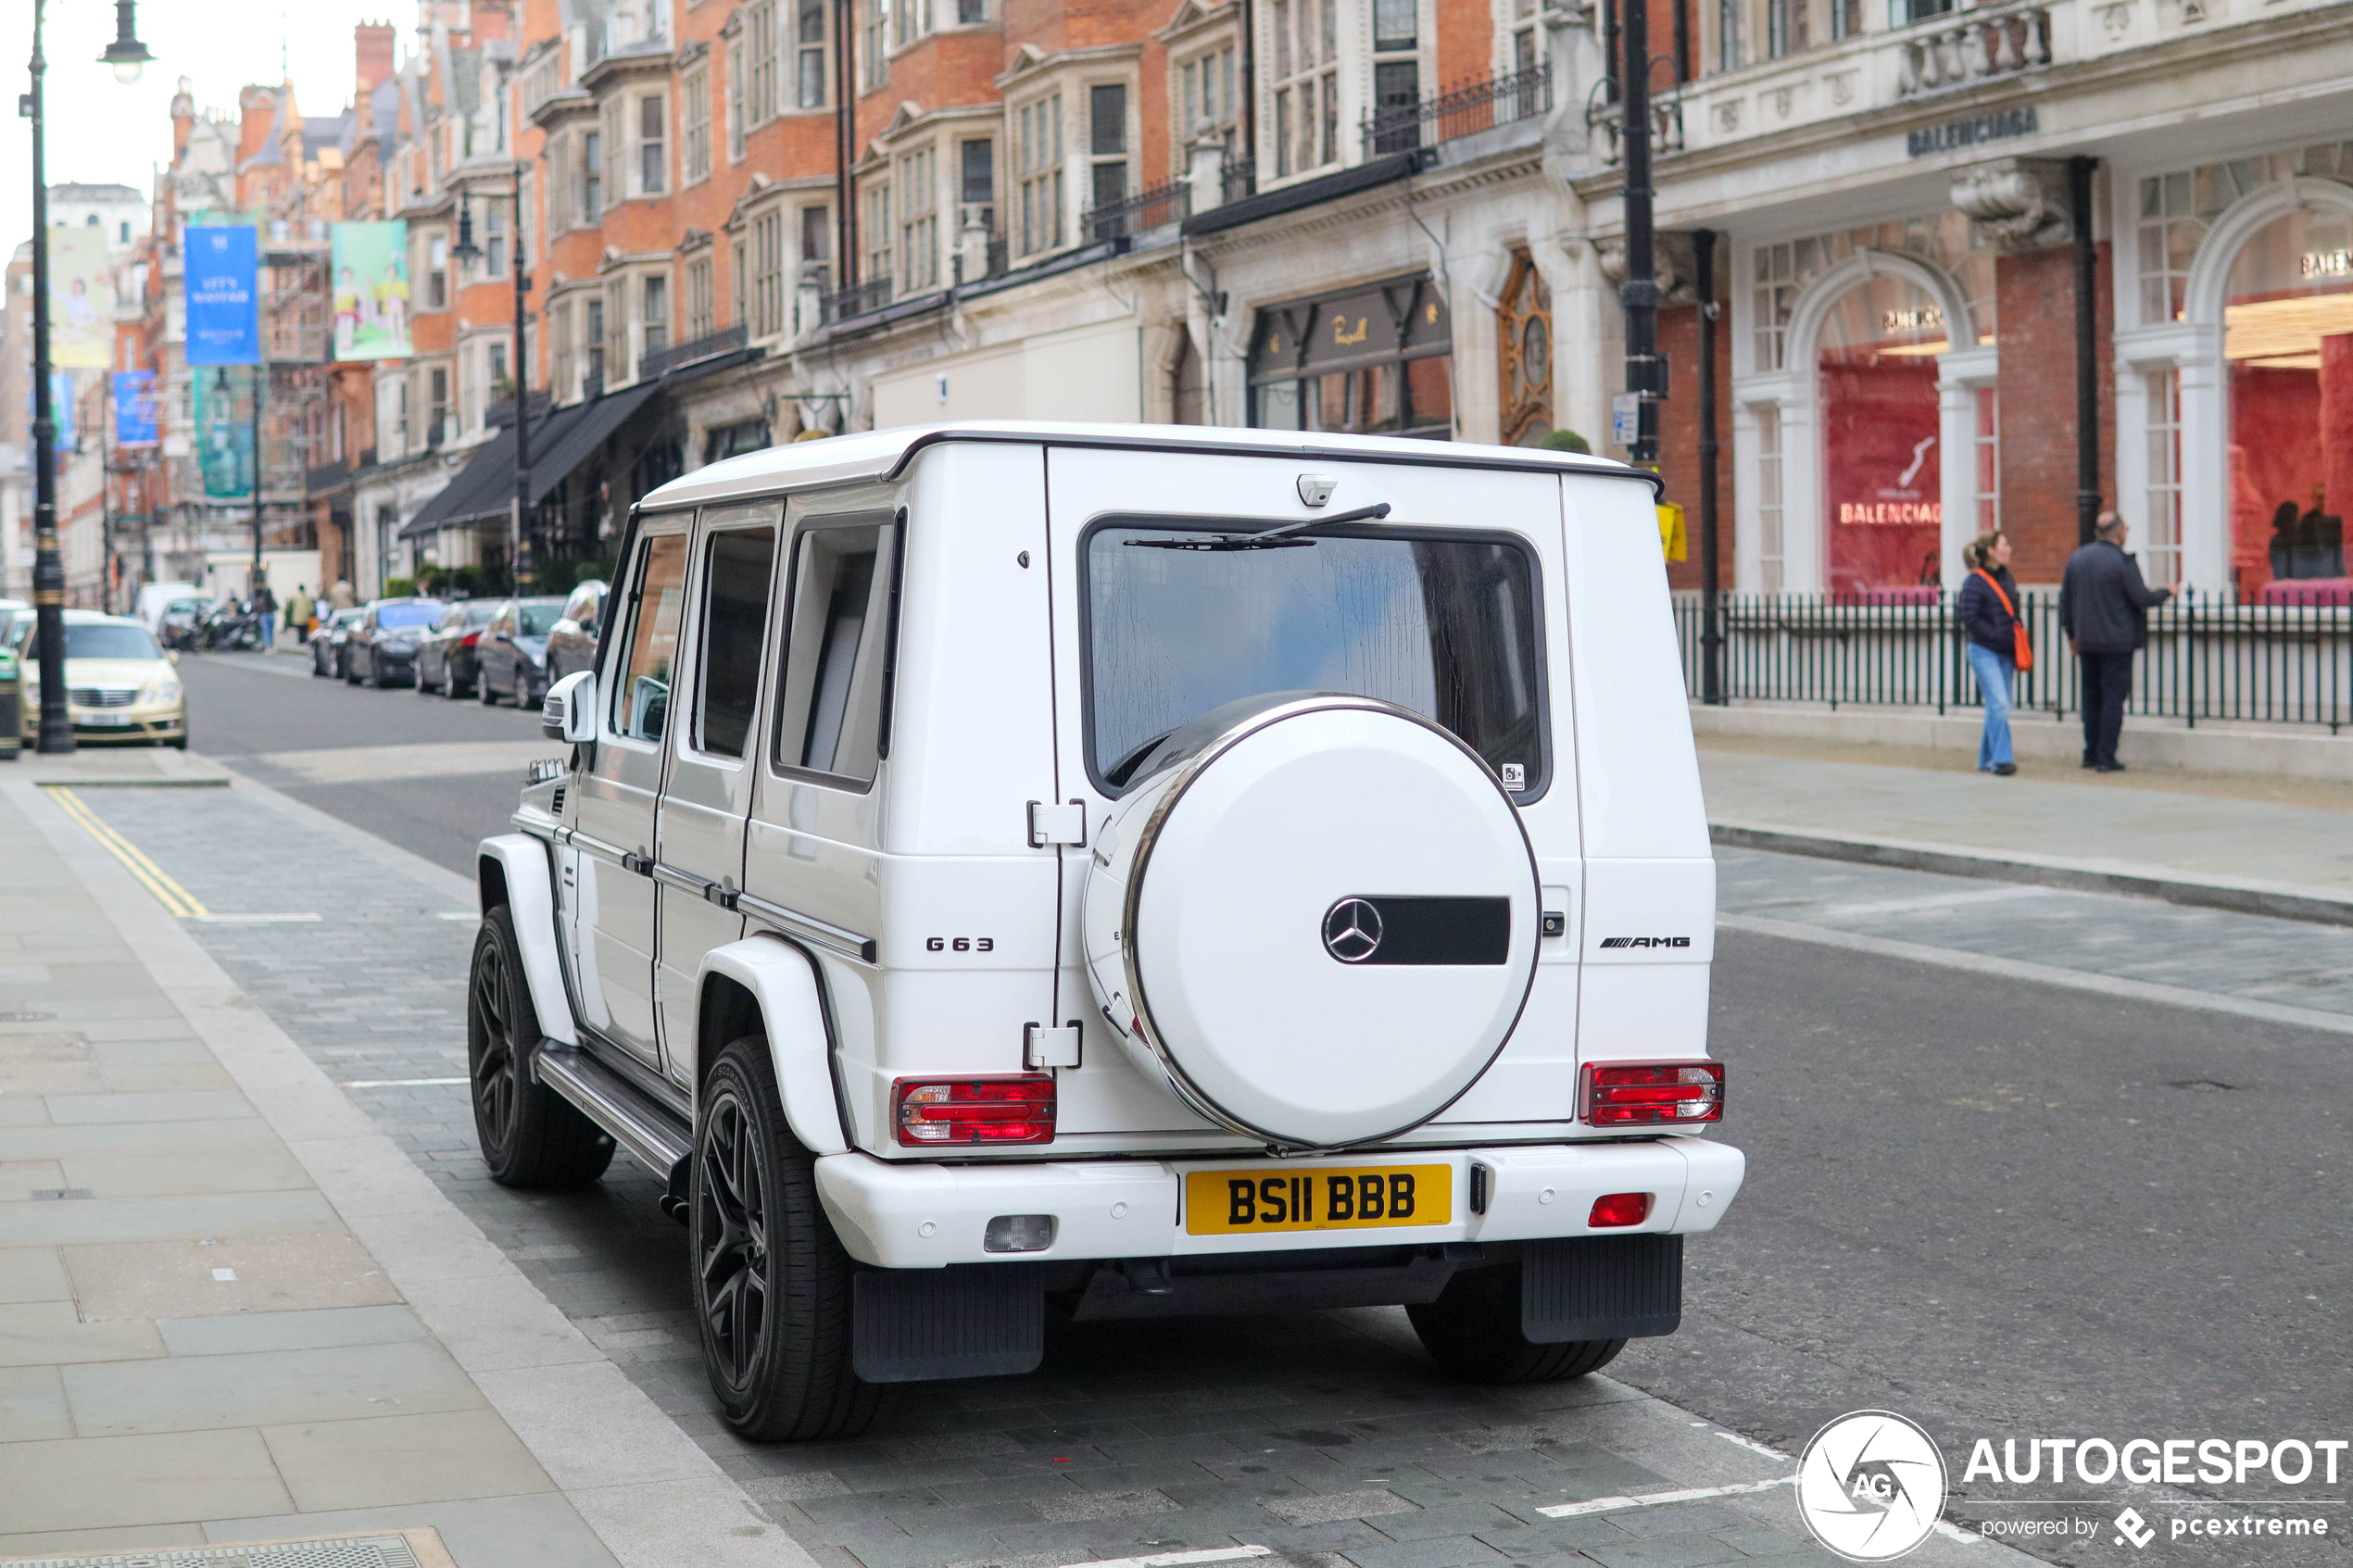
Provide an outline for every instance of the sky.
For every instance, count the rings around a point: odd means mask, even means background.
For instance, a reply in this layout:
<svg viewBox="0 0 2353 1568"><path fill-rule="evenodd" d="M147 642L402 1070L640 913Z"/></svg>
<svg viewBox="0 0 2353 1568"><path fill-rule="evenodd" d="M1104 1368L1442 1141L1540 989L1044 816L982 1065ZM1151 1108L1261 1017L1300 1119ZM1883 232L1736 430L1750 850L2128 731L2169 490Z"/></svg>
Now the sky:
<svg viewBox="0 0 2353 1568"><path fill-rule="evenodd" d="M134 86L123 87L97 58L116 34L113 0L46 0L45 18L47 169L50 185L77 182L125 183L151 195L156 169L171 157L170 107L179 78L187 76L196 106L234 115L239 89L249 82L272 84L290 75L305 114L333 115L346 107L354 87L353 29L361 20L391 21L403 28L402 51L414 37L415 7L409 0L140 0L137 34L156 57ZM0 257L30 236L31 225L31 123L0 107ZM27 91L34 0L0 0L0 107Z"/></svg>

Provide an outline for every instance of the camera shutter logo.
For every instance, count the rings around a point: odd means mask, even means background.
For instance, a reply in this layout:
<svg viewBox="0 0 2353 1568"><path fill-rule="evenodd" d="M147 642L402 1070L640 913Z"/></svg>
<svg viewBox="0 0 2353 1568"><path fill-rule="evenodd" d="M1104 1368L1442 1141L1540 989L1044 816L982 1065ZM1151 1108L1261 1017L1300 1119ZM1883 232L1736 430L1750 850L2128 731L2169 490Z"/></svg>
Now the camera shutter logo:
<svg viewBox="0 0 2353 1568"><path fill-rule="evenodd" d="M1888 1411L1864 1411L1839 1417L1817 1433L1801 1458L1796 1498L1803 1520L1822 1546L1849 1562L1871 1563L1889 1562L1919 1547L1938 1522L1946 1494L1946 1471L1935 1442L1915 1423Z"/></svg>
<svg viewBox="0 0 2353 1568"><path fill-rule="evenodd" d="M1365 962L1378 951L1385 930L1378 909L1367 899L1349 897L1335 903L1327 911L1322 925L1322 939L1328 953L1340 962L1353 964Z"/></svg>

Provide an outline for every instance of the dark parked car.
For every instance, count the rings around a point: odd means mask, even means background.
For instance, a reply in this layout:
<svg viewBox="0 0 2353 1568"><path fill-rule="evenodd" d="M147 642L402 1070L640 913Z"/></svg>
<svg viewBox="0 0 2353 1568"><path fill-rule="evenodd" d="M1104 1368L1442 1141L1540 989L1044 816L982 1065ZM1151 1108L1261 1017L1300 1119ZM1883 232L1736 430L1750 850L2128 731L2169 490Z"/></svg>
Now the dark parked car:
<svg viewBox="0 0 2353 1568"><path fill-rule="evenodd" d="M607 583L591 578L577 584L567 598L560 617L549 633L547 645L547 677L549 684L580 671L594 670L608 592Z"/></svg>
<svg viewBox="0 0 2353 1568"><path fill-rule="evenodd" d="M332 611L309 641L314 677L344 678L346 672L344 658L349 632L365 612L359 608Z"/></svg>
<svg viewBox="0 0 2353 1568"><path fill-rule="evenodd" d="M505 602L497 599L478 599L453 604L418 643L415 664L417 688L421 695L436 692L452 700L472 693L477 674L476 648L479 637Z"/></svg>
<svg viewBox="0 0 2353 1568"><path fill-rule="evenodd" d="M506 602L483 633L476 646L479 694L484 705L495 705L502 696L525 708L537 706L550 684L546 654L548 636L566 601L553 596L511 599Z"/></svg>
<svg viewBox="0 0 2353 1568"><path fill-rule="evenodd" d="M342 659L346 681L381 688L412 680L418 643L448 607L441 600L414 597L372 600L350 629Z"/></svg>

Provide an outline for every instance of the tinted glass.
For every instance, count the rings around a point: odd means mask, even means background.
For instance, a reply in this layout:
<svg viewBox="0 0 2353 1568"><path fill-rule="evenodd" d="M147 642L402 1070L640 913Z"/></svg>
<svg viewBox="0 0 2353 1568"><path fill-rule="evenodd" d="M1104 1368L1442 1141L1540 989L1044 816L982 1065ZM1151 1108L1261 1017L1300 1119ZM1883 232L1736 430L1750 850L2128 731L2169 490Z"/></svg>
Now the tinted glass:
<svg viewBox="0 0 2353 1568"><path fill-rule="evenodd" d="M461 607L462 619L453 623L471 627L484 625L492 620L500 607L498 601L480 600L470 602Z"/></svg>
<svg viewBox="0 0 2353 1568"><path fill-rule="evenodd" d="M761 659L772 587L777 533L772 527L722 531L710 536L706 558L701 696L697 739L701 751L731 757L743 757L753 724L761 673Z"/></svg>
<svg viewBox="0 0 2353 1568"><path fill-rule="evenodd" d="M561 614L562 601L555 598L520 600L517 605L520 625L519 634L525 636L546 636Z"/></svg>
<svg viewBox="0 0 2353 1568"><path fill-rule="evenodd" d="M613 726L618 734L655 742L662 736L684 601L687 540L681 533L648 539L640 556L642 565L635 622L615 689Z"/></svg>
<svg viewBox="0 0 2353 1568"><path fill-rule="evenodd" d="M156 642L143 625L69 622L65 628L67 659L157 659L162 658Z"/></svg>
<svg viewBox="0 0 2353 1568"><path fill-rule="evenodd" d="M882 524L812 528L797 543L788 639L774 749L777 763L863 782L874 779L879 760L887 603L892 532Z"/></svg>
<svg viewBox="0 0 2353 1568"><path fill-rule="evenodd" d="M1544 787L1545 760L1540 714L1533 564L1517 544L1467 538L1318 536L1307 547L1209 552L1148 547L1170 530L1113 526L1096 530L1088 546L1090 761L1098 779L1116 795L1160 736L1226 703L1272 693L1339 692L1381 698L1426 715L1450 730L1531 798Z"/></svg>
<svg viewBox="0 0 2353 1568"><path fill-rule="evenodd" d="M446 607L436 602L418 602L383 605L376 608L376 625L387 629L431 626Z"/></svg>

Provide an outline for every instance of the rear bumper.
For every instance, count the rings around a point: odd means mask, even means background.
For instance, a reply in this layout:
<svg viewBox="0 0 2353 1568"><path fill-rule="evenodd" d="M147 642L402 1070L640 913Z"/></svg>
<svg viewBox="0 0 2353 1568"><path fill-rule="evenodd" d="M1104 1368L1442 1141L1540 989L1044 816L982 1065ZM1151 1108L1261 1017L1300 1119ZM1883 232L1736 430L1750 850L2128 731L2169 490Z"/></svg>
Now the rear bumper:
<svg viewBox="0 0 2353 1568"><path fill-rule="evenodd" d="M1746 1160L1739 1149L1705 1138L1676 1136L1639 1142L1592 1143L1281 1160L1119 1160L950 1165L882 1160L856 1151L820 1158L815 1165L821 1197L849 1252L862 1262L885 1268L923 1269L959 1263L1046 1261L1312 1250L1338 1248L1692 1233L1712 1229L1741 1187ZM1344 1167L1358 1170L1440 1164L1453 1169L1453 1210L1441 1223L1278 1232L1265 1235L1191 1234L1182 1212L1185 1173L1213 1171L1290 1176ZM985 1229L995 1216L1054 1215L1055 1240L1044 1250L995 1254L983 1249ZM1594 1231L1586 1223L1596 1198L1633 1190L1654 1195L1651 1217L1640 1226ZM1473 1166L1482 1167L1483 1212L1472 1210Z"/></svg>

